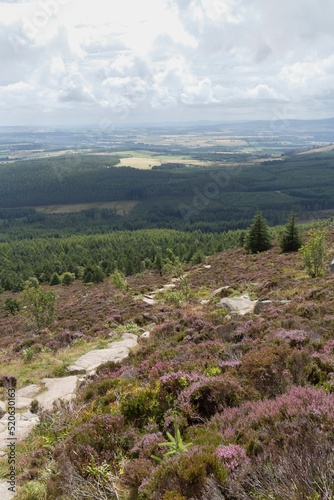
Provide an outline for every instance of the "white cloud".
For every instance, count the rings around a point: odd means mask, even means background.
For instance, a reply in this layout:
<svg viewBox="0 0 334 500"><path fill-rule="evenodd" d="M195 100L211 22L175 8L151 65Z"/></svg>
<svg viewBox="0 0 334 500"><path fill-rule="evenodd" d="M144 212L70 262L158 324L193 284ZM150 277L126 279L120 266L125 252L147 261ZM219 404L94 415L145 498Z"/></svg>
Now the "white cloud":
<svg viewBox="0 0 334 500"><path fill-rule="evenodd" d="M270 117L273 113L273 103L284 105L286 113L297 118L307 116L310 101L317 116L329 116L328 102L333 100L334 46L334 3L330 0L322 0L321 8L317 0L282 0L276 3L263 0L144 0L140 2L107 0L28 0L0 2L0 55L2 63L0 78L0 117L5 125L9 113L17 120L38 122L41 115L54 116L57 121L67 120L68 113L82 121L103 119L106 113L120 113L131 122L131 117L145 121L184 117L185 112L190 119L247 117Z"/></svg>

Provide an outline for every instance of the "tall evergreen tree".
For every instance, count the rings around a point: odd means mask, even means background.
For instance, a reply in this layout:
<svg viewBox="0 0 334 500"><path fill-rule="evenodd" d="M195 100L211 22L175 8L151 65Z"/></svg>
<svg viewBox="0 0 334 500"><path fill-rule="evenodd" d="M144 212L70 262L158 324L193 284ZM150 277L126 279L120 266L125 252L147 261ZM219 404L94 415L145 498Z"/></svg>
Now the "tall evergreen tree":
<svg viewBox="0 0 334 500"><path fill-rule="evenodd" d="M263 216L261 211L258 211L254 217L245 237L245 243L244 245L246 250L251 253L255 253L265 251L271 248L271 239L269 230L266 219Z"/></svg>
<svg viewBox="0 0 334 500"><path fill-rule="evenodd" d="M301 240L299 236L298 229L295 220L295 214L296 213L292 212L289 217L287 224L285 227L280 240L280 246L282 252L294 252L298 251L301 246Z"/></svg>

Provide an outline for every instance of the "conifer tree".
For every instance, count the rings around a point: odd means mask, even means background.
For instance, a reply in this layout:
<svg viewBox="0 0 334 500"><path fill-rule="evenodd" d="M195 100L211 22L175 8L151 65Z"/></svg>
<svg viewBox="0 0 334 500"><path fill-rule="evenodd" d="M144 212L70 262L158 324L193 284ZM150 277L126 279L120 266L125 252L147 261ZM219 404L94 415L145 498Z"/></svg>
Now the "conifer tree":
<svg viewBox="0 0 334 500"><path fill-rule="evenodd" d="M295 215L293 211L289 216L287 224L285 227L281 237L280 242L281 251L286 253L289 252L294 252L298 251L301 246L301 241L299 235L297 226L295 220Z"/></svg>
<svg viewBox="0 0 334 500"><path fill-rule="evenodd" d="M271 239L267 222L263 215L261 211L258 211L254 217L245 237L245 243L244 245L246 250L251 253L255 253L265 251L271 248Z"/></svg>

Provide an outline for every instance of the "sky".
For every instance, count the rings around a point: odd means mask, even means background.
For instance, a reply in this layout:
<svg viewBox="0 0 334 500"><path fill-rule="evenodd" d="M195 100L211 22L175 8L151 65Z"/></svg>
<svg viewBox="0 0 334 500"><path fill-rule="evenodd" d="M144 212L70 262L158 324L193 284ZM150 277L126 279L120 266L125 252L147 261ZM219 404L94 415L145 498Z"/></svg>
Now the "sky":
<svg viewBox="0 0 334 500"><path fill-rule="evenodd" d="M0 0L0 125L49 125L118 123L215 121L307 119L334 117L334 0L68 0Z"/></svg>

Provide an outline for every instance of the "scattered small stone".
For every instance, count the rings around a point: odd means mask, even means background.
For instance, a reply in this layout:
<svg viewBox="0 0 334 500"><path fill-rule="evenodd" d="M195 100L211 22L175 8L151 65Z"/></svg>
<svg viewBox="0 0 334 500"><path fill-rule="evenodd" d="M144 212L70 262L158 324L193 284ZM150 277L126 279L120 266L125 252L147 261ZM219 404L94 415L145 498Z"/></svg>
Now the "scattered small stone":
<svg viewBox="0 0 334 500"><path fill-rule="evenodd" d="M144 297L143 300L146 304L150 305L154 305L157 304L157 301L152 298Z"/></svg>
<svg viewBox="0 0 334 500"><path fill-rule="evenodd" d="M224 286L222 287L221 287L217 289L213 292L212 291L211 297L215 297L217 295L221 295L225 290L225 294L230 287L228 286Z"/></svg>
<svg viewBox="0 0 334 500"><path fill-rule="evenodd" d="M26 411L25 413L21 414L21 420L26 421L34 420L37 421L39 420L36 414L31 412L32 411Z"/></svg>
<svg viewBox="0 0 334 500"><path fill-rule="evenodd" d="M141 338L145 339L150 337L150 332L148 331L144 331L146 332L142 333Z"/></svg>
<svg viewBox="0 0 334 500"><path fill-rule="evenodd" d="M167 290L173 288L175 288L176 284L175 286L175 283L170 283L172 284L168 284L164 285L163 289L161 290Z"/></svg>

